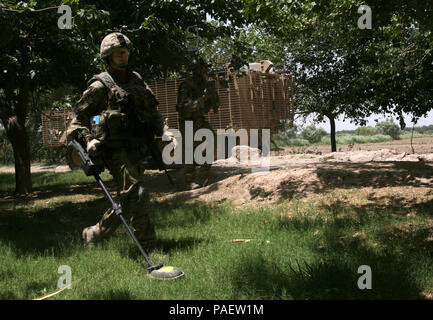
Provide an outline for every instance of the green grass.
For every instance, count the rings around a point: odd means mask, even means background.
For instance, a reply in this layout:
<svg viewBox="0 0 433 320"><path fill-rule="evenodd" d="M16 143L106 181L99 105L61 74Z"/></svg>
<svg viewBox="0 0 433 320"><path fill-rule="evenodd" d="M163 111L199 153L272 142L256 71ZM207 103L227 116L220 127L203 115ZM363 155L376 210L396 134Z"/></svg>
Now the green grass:
<svg viewBox="0 0 433 320"><path fill-rule="evenodd" d="M42 190L56 186L66 186L75 184L86 183L90 183L94 181L94 177L86 177L83 171L79 170L69 171L70 172L53 173L52 171L48 171L38 172L32 173L32 185L35 190ZM0 192L12 192L15 187L15 178L14 174L8 173L0 173ZM105 171L101 174L101 178L106 181L111 180L111 175L107 172L109 171Z"/></svg>
<svg viewBox="0 0 433 320"><path fill-rule="evenodd" d="M430 247L424 240L428 235L428 230L422 227L432 220L433 201L422 202L405 209L377 204L356 205L343 201L342 196L331 192L323 195L319 201L302 202L297 200L283 201L271 207L236 207L229 203L186 203L178 201L153 202L149 210L158 234L158 242L150 254L152 261L177 266L185 272L185 277L175 281L157 281L147 277L143 259L121 225L112 238L92 248L84 246L80 238L82 228L95 223L108 205L101 195L86 202L74 203L67 191L57 187L70 179L77 183L75 172L55 180L49 175L34 177L41 180L35 190L48 192L47 183L56 188L59 199L48 206L34 200L2 200L0 204L0 299L31 299L57 290L58 268L63 264L72 268L73 287L49 299L303 299L416 299L419 293L433 290L433 260ZM373 290L359 290L356 283L361 275L356 272L361 265L370 265L373 273ZM253 239L249 242L229 242L234 239ZM80 182L86 187L89 180L83 175ZM411 232L404 232L407 225L416 226ZM363 200L364 195L355 192L357 199Z"/></svg>
<svg viewBox="0 0 433 320"><path fill-rule="evenodd" d="M336 141L337 145L361 144L372 143L389 142L394 140L388 135L378 134L369 136L365 135L348 134L344 134L340 135L337 133L336 137ZM316 146L331 145L330 137L329 135L322 138L320 142L314 143L309 143L308 140L298 138L285 140L276 137L275 140L279 147L289 147L312 146ZM424 134L414 133L414 144L417 144L416 138L420 138L433 137L433 134ZM400 136L400 140L405 139L411 139L411 133L406 133L401 135Z"/></svg>
<svg viewBox="0 0 433 320"><path fill-rule="evenodd" d="M413 134L413 138L420 138L433 137L433 134L423 134L415 132ZM404 133L400 135L400 139L411 139L412 135L412 133Z"/></svg>
<svg viewBox="0 0 433 320"><path fill-rule="evenodd" d="M376 135L369 136L355 135L347 135L337 136L336 139L337 145L358 144L373 143L386 142L394 140L389 136L387 135L378 134ZM331 144L329 136L323 138L321 142L317 145L329 145Z"/></svg>

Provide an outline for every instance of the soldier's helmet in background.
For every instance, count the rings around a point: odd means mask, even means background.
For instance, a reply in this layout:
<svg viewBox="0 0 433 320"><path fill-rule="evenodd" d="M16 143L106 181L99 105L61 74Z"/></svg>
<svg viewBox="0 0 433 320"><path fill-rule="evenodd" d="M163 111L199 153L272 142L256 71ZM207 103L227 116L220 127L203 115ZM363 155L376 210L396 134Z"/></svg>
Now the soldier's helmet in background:
<svg viewBox="0 0 433 320"><path fill-rule="evenodd" d="M209 67L209 66L203 58L199 57L200 58L193 58L190 62L188 66L188 70L191 71L193 71L197 69L198 68L202 67L206 67L206 71Z"/></svg>
<svg viewBox="0 0 433 320"><path fill-rule="evenodd" d="M100 54L103 59L107 58L114 50L114 49L122 47L126 48L131 52L133 48L132 42L130 41L128 37L127 37L121 33L111 33L109 34L102 40L100 48Z"/></svg>

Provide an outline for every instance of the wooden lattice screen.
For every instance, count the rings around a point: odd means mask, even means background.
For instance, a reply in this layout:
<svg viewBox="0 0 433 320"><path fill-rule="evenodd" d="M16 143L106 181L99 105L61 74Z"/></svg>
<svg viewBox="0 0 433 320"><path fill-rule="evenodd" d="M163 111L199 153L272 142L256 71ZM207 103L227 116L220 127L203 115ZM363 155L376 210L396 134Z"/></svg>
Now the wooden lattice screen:
<svg viewBox="0 0 433 320"><path fill-rule="evenodd" d="M293 83L291 77L252 71L240 77L235 74L228 75L224 73L219 75L216 85L220 99L220 110L215 114L212 109L206 116L208 120L214 129L226 129L230 127L235 130L242 129L270 129L272 133L277 133L279 129L281 120L294 118ZM66 137L66 130L73 116L73 111L69 109L42 113L43 145L53 148L63 147L67 144ZM164 118L168 119L168 128L178 128L178 115L176 111L177 90L181 80L171 80L169 81L156 81L149 84L159 103L158 109Z"/></svg>
<svg viewBox="0 0 433 320"><path fill-rule="evenodd" d="M64 109L60 110L55 110L43 113L42 114L42 131L43 145L52 148L58 148L66 146L67 143L66 130L72 120L74 114L71 109Z"/></svg>
<svg viewBox="0 0 433 320"><path fill-rule="evenodd" d="M251 72L241 77L237 77L234 73L232 76L226 76L227 81L216 81L216 85L221 104L218 112L214 113L212 109L206 116L208 120L214 129L224 129L231 127L236 130L241 129L271 129L271 133L276 133L280 125L280 120L287 119L293 120L294 114L293 87L292 78L288 76L281 76L274 74L267 74L259 72ZM178 115L175 108L177 96L177 89L181 81L179 80L172 80L170 81L159 81L151 83L149 85L159 101L159 110L164 118L168 118L168 124L170 128L178 128Z"/></svg>

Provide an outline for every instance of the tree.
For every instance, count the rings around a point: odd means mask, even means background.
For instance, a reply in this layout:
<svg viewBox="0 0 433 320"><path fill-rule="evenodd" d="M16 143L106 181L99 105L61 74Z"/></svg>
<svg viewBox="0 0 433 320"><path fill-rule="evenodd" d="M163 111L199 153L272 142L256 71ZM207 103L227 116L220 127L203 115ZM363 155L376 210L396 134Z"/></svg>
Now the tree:
<svg viewBox="0 0 433 320"><path fill-rule="evenodd" d="M357 134L364 136L372 136L378 134L379 131L375 128L370 126L362 126L357 129Z"/></svg>
<svg viewBox="0 0 433 320"><path fill-rule="evenodd" d="M58 28L57 21L60 16L52 6L54 1L39 1L37 5L47 9L36 9L36 2L25 3L21 2L15 5L1 1L0 26L1 52L0 59L3 69L0 75L0 117L8 138L12 145L15 162L15 174L16 186L15 193L24 194L30 192L32 188L30 169L30 148L28 131L26 125L30 102L33 94L67 83L77 84L84 82L86 73L96 69L93 60L93 50L89 50L89 44L95 28L101 29L106 26L103 13L90 8L83 19L76 18L76 24L80 27L70 32ZM84 26L89 28L87 32L83 32Z"/></svg>
<svg viewBox="0 0 433 320"><path fill-rule="evenodd" d="M307 140L311 143L315 143L320 142L323 137L327 135L327 132L322 128L316 128L315 125L308 125L301 133L301 137L306 140Z"/></svg>
<svg viewBox="0 0 433 320"><path fill-rule="evenodd" d="M102 69L102 64L98 57L100 41L110 31L122 31L134 42L135 50L131 64L147 79L166 75L170 70L174 70L184 63L186 53L185 32L188 26L196 25L200 36L214 40L219 34L233 35L244 20L242 14L241 1L233 1L228 4L219 0L204 3L190 0L180 2L170 1L133 1L123 2L106 0L102 1L71 0L62 2L71 6L74 17L74 25L72 29L59 29L57 23L60 16L57 12L58 2L45 0L13 3L9 1L0 1L0 62L3 67L0 73L0 118L14 152L16 189L14 193L25 194L32 191L30 168L30 150L28 130L26 126L31 98L39 93L70 85L75 93L82 92L91 76ZM206 21L206 13L218 20L232 22L230 26L220 25L214 26Z"/></svg>
<svg viewBox="0 0 433 320"><path fill-rule="evenodd" d="M381 133L385 135L389 135L392 139L397 140L399 140L401 131L399 126L398 125L394 123L392 119L388 119L388 120L381 122L377 123L376 125L376 129Z"/></svg>
<svg viewBox="0 0 433 320"><path fill-rule="evenodd" d="M355 0L342 1L334 0L325 2L309 1L277 1L249 0L244 10L245 14L250 20L261 26L285 44L287 49L286 65L295 75L295 101L301 112L317 114L317 120L328 117L331 124L332 151L335 151L335 118L340 115L352 122L363 125L367 116L373 113L397 114L402 127L404 127L403 113L411 113L415 120L433 108L433 62L432 52L433 40L433 9L429 4L418 1L369 2L373 15L373 29L360 30L356 22L361 17L357 10L362 3Z"/></svg>

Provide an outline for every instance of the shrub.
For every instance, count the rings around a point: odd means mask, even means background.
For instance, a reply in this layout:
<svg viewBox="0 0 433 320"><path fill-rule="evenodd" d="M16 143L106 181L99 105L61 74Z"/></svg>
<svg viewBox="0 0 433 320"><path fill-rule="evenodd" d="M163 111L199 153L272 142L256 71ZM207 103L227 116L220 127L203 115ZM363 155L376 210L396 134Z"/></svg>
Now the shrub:
<svg viewBox="0 0 433 320"><path fill-rule="evenodd" d="M400 134L401 130L399 126L396 124L390 119L383 122L381 122L377 123L376 128L381 133L385 135L389 135L392 139L397 140L401 139L400 138Z"/></svg>
<svg viewBox="0 0 433 320"><path fill-rule="evenodd" d="M375 135L379 133L377 129L371 126L363 126L365 127L360 127L357 129L357 133L362 136L371 136Z"/></svg>
<svg viewBox="0 0 433 320"><path fill-rule="evenodd" d="M305 128L301 133L301 137L306 140L307 140L311 143L316 143L320 142L322 138L329 134L322 128L317 128L313 125L310 125Z"/></svg>

